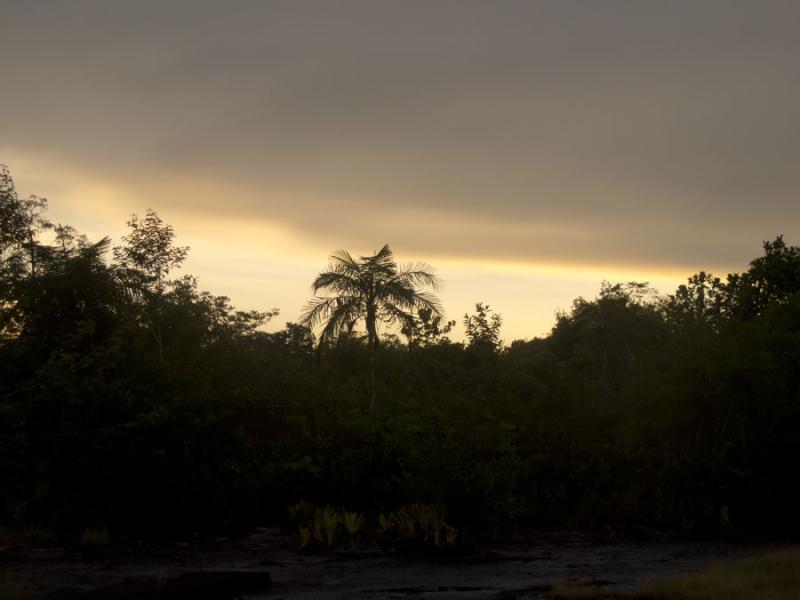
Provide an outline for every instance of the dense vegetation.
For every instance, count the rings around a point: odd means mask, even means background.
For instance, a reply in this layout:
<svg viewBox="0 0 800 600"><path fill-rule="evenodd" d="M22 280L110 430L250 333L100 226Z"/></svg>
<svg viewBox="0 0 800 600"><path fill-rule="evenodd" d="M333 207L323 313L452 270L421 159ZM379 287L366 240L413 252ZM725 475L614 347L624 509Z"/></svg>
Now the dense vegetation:
<svg viewBox="0 0 800 600"><path fill-rule="evenodd" d="M106 239L91 243L71 228L48 223L43 200L19 197L6 170L0 176L0 521L9 531L39 527L69 539L90 527L139 538L229 531L250 525L283 522L289 505L333 506L373 517L404 505L442 506L454 527L486 533L520 526L654 530L692 534L793 535L800 533L800 478L800 249L776 238L745 272L722 279L700 272L669 296L656 296L643 284L604 284L597 299L577 299L545 338L500 343L501 319L482 303L466 320L467 342L452 342L433 297L380 342L354 319L340 323L321 345L307 326L291 323L271 334L260 327L277 312L237 312L227 299L201 291L195 278L175 274L188 249L175 245L173 231L153 213L129 221L130 232L117 249Z"/></svg>

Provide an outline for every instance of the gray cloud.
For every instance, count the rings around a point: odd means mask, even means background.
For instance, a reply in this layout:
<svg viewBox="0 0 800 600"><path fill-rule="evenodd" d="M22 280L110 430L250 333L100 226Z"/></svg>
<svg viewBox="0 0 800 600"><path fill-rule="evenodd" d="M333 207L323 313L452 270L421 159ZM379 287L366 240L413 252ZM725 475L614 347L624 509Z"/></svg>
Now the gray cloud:
<svg viewBox="0 0 800 600"><path fill-rule="evenodd" d="M306 235L369 245L377 236L426 252L523 260L668 265L731 264L751 256L760 239L783 232L795 240L800 232L800 5L794 2L720 2L695 2L236 2L231 4L192 2L6 2L0 22L0 145L52 158L133 186L199 172L249 192L233 198L173 198L188 209L231 212L284 222ZM414 223L421 210L433 225Z"/></svg>

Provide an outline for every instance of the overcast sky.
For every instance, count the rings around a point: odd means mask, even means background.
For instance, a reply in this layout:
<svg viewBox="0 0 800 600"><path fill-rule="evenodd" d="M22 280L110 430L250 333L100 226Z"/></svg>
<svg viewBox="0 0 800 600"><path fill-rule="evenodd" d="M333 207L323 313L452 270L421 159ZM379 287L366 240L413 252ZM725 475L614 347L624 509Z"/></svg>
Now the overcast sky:
<svg viewBox="0 0 800 600"><path fill-rule="evenodd" d="M187 268L211 291L228 294L242 308L281 308L280 322L295 319L309 292L309 284L331 251L342 247L363 255L389 242L400 259L426 259L447 282L442 295L451 317L458 318L476 301L487 301L506 317L506 339L544 334L553 323L553 312L579 295L594 296L601 280L647 279L666 291L698 269L741 270L760 252L761 241L783 233L790 243L800 243L800 1L522 1L209 2L1 1L0 6L0 162L9 165L20 192L49 196L52 216L96 236L122 234L126 215L154 207L193 249Z"/></svg>

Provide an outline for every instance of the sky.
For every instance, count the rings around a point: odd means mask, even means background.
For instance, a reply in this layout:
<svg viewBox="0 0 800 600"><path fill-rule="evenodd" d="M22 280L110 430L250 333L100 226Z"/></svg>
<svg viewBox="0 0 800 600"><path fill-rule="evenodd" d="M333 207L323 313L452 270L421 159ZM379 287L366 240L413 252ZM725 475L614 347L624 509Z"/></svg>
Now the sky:
<svg viewBox="0 0 800 600"><path fill-rule="evenodd" d="M128 215L154 208L192 250L184 270L200 277L201 287L228 296L241 308L281 309L275 327L296 319L310 293L310 283L337 248L368 255L388 242L400 261L426 260L445 282L440 294L450 318L459 320L479 300L503 314L505 340L547 334L558 309L568 309L576 296L595 297L602 281L647 281L666 293L700 268L720 273L744 270L765 241L782 233L790 244L800 243L800 5L797 1L680 0L528 1L320 1L252 2L71 0L62 2L2 0L0 4L0 162L9 166L20 193L47 196L52 220L73 225L93 238L123 236Z"/></svg>

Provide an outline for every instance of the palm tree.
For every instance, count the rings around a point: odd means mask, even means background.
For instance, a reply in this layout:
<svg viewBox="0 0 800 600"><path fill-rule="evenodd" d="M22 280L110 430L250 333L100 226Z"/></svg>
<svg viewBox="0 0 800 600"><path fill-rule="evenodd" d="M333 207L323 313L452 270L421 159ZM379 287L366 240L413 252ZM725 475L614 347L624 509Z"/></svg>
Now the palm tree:
<svg viewBox="0 0 800 600"><path fill-rule="evenodd" d="M366 327L368 344L372 351L371 365L372 409L375 410L374 357L379 341L378 326L383 323L389 326L403 326L414 322L415 316L420 309L429 310L434 316L441 315L442 311L439 300L433 293L419 289L426 287L438 289L440 281L429 265L420 262L399 267L389 246L385 245L371 256L362 256L356 260L346 251L340 250L331 255L328 268L317 276L312 286L315 297L308 302L301 316L301 323L312 328L323 325L319 338L320 347L343 332L351 332L357 323L363 319ZM319 295L322 290L327 291L331 295Z"/></svg>

